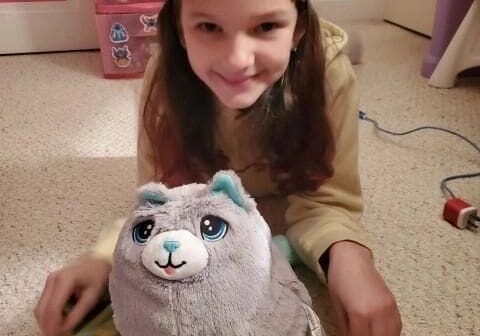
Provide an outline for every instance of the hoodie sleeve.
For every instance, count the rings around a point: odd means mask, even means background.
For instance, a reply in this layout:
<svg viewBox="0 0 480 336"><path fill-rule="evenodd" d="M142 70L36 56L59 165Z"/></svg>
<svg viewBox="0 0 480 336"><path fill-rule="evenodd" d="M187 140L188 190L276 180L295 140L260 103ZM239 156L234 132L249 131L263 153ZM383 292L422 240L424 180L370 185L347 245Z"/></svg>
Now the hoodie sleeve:
<svg viewBox="0 0 480 336"><path fill-rule="evenodd" d="M322 277L323 273L318 260L326 250L335 242L346 240L353 241L365 246L369 245L367 235L359 223L363 208L358 167L358 93L356 77L350 62L344 54L340 53L326 66L326 95L327 109L331 119L335 136L336 146L336 155L333 162L334 175L320 186L316 191L293 194L288 197L289 206L286 212L286 220L288 228L287 236L302 260Z"/></svg>

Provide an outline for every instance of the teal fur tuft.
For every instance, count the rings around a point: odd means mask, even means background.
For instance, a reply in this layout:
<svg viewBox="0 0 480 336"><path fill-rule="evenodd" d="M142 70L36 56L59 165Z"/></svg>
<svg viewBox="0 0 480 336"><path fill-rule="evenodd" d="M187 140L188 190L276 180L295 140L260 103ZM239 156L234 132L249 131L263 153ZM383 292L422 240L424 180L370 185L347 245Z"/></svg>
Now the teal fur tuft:
<svg viewBox="0 0 480 336"><path fill-rule="evenodd" d="M241 191L237 187L232 177L226 174L222 174L215 177L211 189L213 194L224 193L236 204L241 207L245 209L245 203L241 195Z"/></svg>
<svg viewBox="0 0 480 336"><path fill-rule="evenodd" d="M166 203L167 203L167 198L162 194L150 191L147 190L147 191L142 192L140 196L143 201L144 199L144 201L162 205Z"/></svg>
<svg viewBox="0 0 480 336"><path fill-rule="evenodd" d="M273 242L282 253L291 265L295 265L303 263L302 262L300 258L288 240L286 236L282 235L277 235L272 238Z"/></svg>

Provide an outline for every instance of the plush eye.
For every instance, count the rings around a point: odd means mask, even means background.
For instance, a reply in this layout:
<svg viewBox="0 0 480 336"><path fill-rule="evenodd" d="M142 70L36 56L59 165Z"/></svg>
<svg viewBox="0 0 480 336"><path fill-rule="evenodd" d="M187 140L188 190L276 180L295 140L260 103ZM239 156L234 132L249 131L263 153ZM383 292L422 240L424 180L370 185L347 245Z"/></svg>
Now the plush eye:
<svg viewBox="0 0 480 336"><path fill-rule="evenodd" d="M133 234L133 239L136 244L142 245L146 243L151 235L152 231L154 227L154 220L150 219L148 219L140 222L134 226L132 236Z"/></svg>
<svg viewBox="0 0 480 336"><path fill-rule="evenodd" d="M214 242L218 241L224 238L228 230L228 223L220 217L209 215L202 218L201 223L201 231L202 237L205 241Z"/></svg>

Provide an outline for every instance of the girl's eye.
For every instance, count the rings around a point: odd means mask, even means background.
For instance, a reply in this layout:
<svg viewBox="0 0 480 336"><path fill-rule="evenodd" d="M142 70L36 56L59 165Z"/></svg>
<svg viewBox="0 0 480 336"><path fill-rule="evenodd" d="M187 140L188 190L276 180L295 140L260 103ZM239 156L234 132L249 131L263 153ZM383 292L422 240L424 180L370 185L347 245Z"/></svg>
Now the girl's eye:
<svg viewBox="0 0 480 336"><path fill-rule="evenodd" d="M216 32L220 30L220 27L217 25L213 23L208 23L209 22L205 23L200 23L198 26L198 28L202 31L209 33Z"/></svg>
<svg viewBox="0 0 480 336"><path fill-rule="evenodd" d="M273 22L266 22L259 25L258 30L259 32L263 32L264 33L269 32L278 28L279 26L277 23Z"/></svg>
<svg viewBox="0 0 480 336"><path fill-rule="evenodd" d="M201 223L201 233L202 237L205 241L214 242L221 240L225 237L228 230L228 223L221 218L215 216L209 215L202 218Z"/></svg>
<svg viewBox="0 0 480 336"><path fill-rule="evenodd" d="M154 227L154 220L150 219L140 222L134 226L132 236L133 234L133 239L136 244L143 245L146 243L151 235L152 231Z"/></svg>

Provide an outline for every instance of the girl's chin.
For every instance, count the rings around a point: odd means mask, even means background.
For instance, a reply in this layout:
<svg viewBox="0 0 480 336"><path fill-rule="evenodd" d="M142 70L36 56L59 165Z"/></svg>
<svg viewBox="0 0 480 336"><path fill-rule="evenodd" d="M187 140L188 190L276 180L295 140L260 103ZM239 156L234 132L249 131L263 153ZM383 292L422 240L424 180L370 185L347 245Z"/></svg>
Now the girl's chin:
<svg viewBox="0 0 480 336"><path fill-rule="evenodd" d="M258 97L255 99L226 99L228 100L223 99L219 99L220 103L224 106L229 109L236 109L234 110L246 109L252 106L257 101Z"/></svg>
<svg viewBox="0 0 480 336"><path fill-rule="evenodd" d="M232 109L236 109L236 110L249 108L256 103L264 91L260 91L256 92L253 92L233 95L229 95L215 94L217 99L219 103L227 108Z"/></svg>

